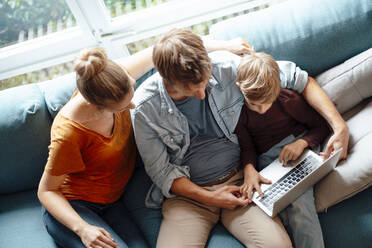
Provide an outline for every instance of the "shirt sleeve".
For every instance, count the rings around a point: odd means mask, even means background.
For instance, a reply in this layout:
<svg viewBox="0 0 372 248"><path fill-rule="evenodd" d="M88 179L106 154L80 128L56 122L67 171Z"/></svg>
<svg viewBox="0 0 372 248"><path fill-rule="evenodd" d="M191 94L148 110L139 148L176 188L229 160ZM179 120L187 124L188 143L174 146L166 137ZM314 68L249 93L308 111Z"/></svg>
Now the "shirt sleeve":
<svg viewBox="0 0 372 248"><path fill-rule="evenodd" d="M176 196L170 190L174 180L181 177L185 177L190 178L188 167L174 164L170 162L169 155L167 151L167 146L159 136L153 129L155 124L148 117L145 111L136 109L132 111L132 121L134 130L135 138L139 152L143 160L146 171L157 187L161 189L163 195L168 198Z"/></svg>
<svg viewBox="0 0 372 248"><path fill-rule="evenodd" d="M311 107L307 103L300 95L293 91L287 90L282 90L279 97L279 100L285 111L293 118L300 123L307 127L308 131L302 138L307 141L308 145L314 150L329 134L330 130L326 121Z"/></svg>
<svg viewBox="0 0 372 248"><path fill-rule="evenodd" d="M247 121L247 118L245 112L244 106L243 106L239 120L235 129L235 134L237 135L239 143L240 149L240 153L241 165L243 168L248 164L252 164L255 168L256 166L257 160L257 156L255 147L251 136L246 125Z"/></svg>
<svg viewBox="0 0 372 248"><path fill-rule="evenodd" d="M235 84L237 80L237 69L241 60L241 57L232 53L225 51L217 51L209 54L211 60L212 66L212 74L215 79L222 85L224 86L232 84Z"/></svg>
<svg viewBox="0 0 372 248"><path fill-rule="evenodd" d="M51 143L49 147L49 155L46 166L45 170L51 174L51 175L56 176L73 173L85 170L85 164L83 160L79 145L75 142L71 140L67 140L63 138L52 138Z"/></svg>
<svg viewBox="0 0 372 248"><path fill-rule="evenodd" d="M308 73L300 68L294 63L289 61L277 61L280 70L281 88L285 88L289 89L294 90L300 94L302 93L306 86L308 81Z"/></svg>

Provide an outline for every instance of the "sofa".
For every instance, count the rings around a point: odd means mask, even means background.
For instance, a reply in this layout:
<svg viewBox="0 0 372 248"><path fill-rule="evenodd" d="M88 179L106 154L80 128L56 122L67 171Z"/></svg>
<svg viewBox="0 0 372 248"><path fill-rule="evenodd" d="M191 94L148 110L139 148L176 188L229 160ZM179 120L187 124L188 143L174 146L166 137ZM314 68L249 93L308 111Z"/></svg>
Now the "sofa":
<svg viewBox="0 0 372 248"><path fill-rule="evenodd" d="M347 122L350 130L349 155L347 159L339 162L337 168L315 185L315 200L324 235L326 247L372 247L372 191L370 187L372 180L372 101L372 1L368 0L290 0L264 10L232 18L213 25L210 29L210 37L217 39L231 39L237 37L243 37L259 51L270 53L276 60L291 60L315 78L334 103ZM47 159L50 139L50 129L53 119L59 110L68 100L76 88L74 72L49 81L27 85L0 91L0 248L17 248L21 247L34 248L52 248L57 246L46 232L41 219L40 204L36 196L37 187ZM226 247L225 241L232 238L219 223L213 231L215 237L209 241L208 247ZM146 192L145 183L140 182L143 168L137 166L134 176L141 191ZM148 223L145 228L156 235L158 226L152 226ZM129 201L142 200L138 194L128 194ZM139 84L154 71L150 71L137 82ZM236 247L243 247L237 240Z"/></svg>

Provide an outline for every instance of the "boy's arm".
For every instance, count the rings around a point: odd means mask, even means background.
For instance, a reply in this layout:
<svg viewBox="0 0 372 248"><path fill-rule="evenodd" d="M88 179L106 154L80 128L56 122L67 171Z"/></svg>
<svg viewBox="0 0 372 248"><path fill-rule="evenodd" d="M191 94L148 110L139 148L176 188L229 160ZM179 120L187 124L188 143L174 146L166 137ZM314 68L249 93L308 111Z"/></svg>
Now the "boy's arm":
<svg viewBox="0 0 372 248"><path fill-rule="evenodd" d="M347 151L349 139L349 132L348 127L346 123L341 116L332 102L326 94L312 77L309 77L307 84L303 92L303 95L309 104L319 113L324 117L333 129L333 134L327 144L325 152L325 156L329 157L332 151L338 150L339 148L343 148L343 152L339 159L345 159L347 156Z"/></svg>
<svg viewBox="0 0 372 248"><path fill-rule="evenodd" d="M349 138L349 132L346 124L330 99L313 78L308 76L307 72L300 69L295 63L287 61L277 61L281 72L281 87L292 89L303 95L307 102L319 113L325 118L333 130L333 134L327 144L325 155L328 158L331 152L337 150L342 147L344 149L340 159L346 158Z"/></svg>
<svg viewBox="0 0 372 248"><path fill-rule="evenodd" d="M260 183L270 184L271 181L261 176L256 169L255 166L257 162L257 157L256 150L254 145L253 140L246 125L248 123L248 119L245 112L245 107L244 105L241 111L240 117L234 132L238 138L240 149L240 156L242 168L243 168L244 182L241 188L240 192L244 197L248 199L249 203L252 202L253 193L255 189L263 198L263 194L260 187Z"/></svg>
<svg viewBox="0 0 372 248"><path fill-rule="evenodd" d="M298 122L306 126L308 130L305 135L301 139L307 142L305 147L310 146L314 150L318 145L322 143L324 139L328 136L330 131L328 127L327 123L314 109L310 107L307 103L301 96L296 93L292 91L282 90L280 97L279 95L280 102L284 110L293 118Z"/></svg>
<svg viewBox="0 0 372 248"><path fill-rule="evenodd" d="M253 141L252 137L247 128L246 123L248 123L248 119L245 112L245 106L243 106L241 112L237 125L236 125L234 133L237 135L240 148L240 155L241 165L243 169L246 165L250 164L254 167L256 166L257 158L256 150Z"/></svg>

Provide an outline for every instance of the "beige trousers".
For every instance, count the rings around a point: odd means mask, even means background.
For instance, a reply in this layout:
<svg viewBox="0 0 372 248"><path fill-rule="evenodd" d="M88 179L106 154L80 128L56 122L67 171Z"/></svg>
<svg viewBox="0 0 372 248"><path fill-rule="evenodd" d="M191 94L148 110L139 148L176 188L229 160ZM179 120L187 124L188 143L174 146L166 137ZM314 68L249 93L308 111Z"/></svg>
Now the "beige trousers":
<svg viewBox="0 0 372 248"><path fill-rule="evenodd" d="M258 207L254 203L250 204L246 207L229 210L217 207L207 206L193 200L182 197L168 198L163 204L163 218L157 242L157 247L162 248L205 247L210 232L216 223L220 220L227 230L242 243L247 247L280 248L292 247L290 239L278 217L273 219L268 216ZM225 183L203 188L213 191L225 185L241 185L243 178L242 171L234 176Z"/></svg>

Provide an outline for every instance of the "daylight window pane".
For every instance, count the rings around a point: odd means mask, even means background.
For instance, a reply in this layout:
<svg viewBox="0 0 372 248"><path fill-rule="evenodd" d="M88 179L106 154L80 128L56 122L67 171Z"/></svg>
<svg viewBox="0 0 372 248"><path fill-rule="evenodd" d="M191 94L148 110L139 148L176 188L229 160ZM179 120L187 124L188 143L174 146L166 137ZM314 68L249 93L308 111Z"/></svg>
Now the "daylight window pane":
<svg viewBox="0 0 372 248"><path fill-rule="evenodd" d="M258 6L252 9L250 9L244 10L239 12L224 16L218 18L205 21L188 27L183 27L191 30L195 33L202 36L210 34L209 33L209 28L214 24L227 19L241 15L244 15L250 12L258 11L266 8L270 6L269 4L265 3L263 4ZM140 40L127 44L127 47L131 55L146 48L153 45L155 41L160 35L156 36L155 36Z"/></svg>
<svg viewBox="0 0 372 248"><path fill-rule="evenodd" d="M76 26L76 21L65 1L66 0L9 0L0 2L0 47L2 47L38 37L65 29L71 27Z"/></svg>
<svg viewBox="0 0 372 248"><path fill-rule="evenodd" d="M64 75L73 71L73 63L71 60L70 62L64 63L40 70L27 73L10 78L2 80L0 80L0 90L2 90L22 85L36 83L48 80Z"/></svg>
<svg viewBox="0 0 372 248"><path fill-rule="evenodd" d="M104 0L104 2L106 6L110 13L111 17L116 17L129 13L154 6L167 2L173 1L177 1L175 0Z"/></svg>

